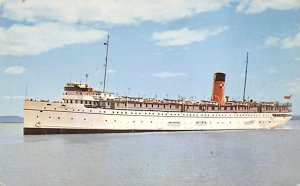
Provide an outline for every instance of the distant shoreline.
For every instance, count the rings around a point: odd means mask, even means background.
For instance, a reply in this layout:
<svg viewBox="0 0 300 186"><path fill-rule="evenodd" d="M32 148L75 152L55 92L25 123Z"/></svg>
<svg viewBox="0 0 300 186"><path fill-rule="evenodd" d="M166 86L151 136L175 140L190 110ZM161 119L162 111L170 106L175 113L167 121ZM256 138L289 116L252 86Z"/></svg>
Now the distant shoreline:
<svg viewBox="0 0 300 186"><path fill-rule="evenodd" d="M17 116L0 116L0 123L23 123L24 119L23 117Z"/></svg>

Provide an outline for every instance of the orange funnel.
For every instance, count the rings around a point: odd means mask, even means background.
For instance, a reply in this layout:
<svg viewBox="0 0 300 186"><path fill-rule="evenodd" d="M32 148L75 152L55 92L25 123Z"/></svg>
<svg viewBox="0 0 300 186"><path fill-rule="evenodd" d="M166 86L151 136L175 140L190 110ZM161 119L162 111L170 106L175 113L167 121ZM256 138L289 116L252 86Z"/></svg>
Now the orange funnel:
<svg viewBox="0 0 300 186"><path fill-rule="evenodd" d="M224 99L225 83L225 76L227 76L223 73L222 73L219 72L214 74L213 87L211 100L216 102L220 104L223 103L224 103Z"/></svg>

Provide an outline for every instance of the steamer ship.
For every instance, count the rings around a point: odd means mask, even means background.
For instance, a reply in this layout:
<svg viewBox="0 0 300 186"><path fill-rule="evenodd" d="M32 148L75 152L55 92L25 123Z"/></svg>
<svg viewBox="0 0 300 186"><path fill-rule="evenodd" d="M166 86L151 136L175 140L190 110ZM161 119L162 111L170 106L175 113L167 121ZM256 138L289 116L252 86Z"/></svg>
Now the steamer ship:
<svg viewBox="0 0 300 186"><path fill-rule="evenodd" d="M257 129L270 129L279 127L291 119L291 104L287 103L246 101L245 96L248 56L247 57L243 101L229 101L227 96L224 96L225 86L225 73L219 72L214 74L212 95L210 101L203 101L164 99L157 99L136 97L120 96L116 96L112 93L105 91L105 84L107 63L107 51L106 53L106 58L104 82L104 86L103 90L98 90L91 87L87 83L77 82L69 82L65 84L63 94L60 101L55 101L24 99L24 134L57 134L119 132L188 131L217 130L234 130ZM107 41L107 50L108 52L108 39Z"/></svg>

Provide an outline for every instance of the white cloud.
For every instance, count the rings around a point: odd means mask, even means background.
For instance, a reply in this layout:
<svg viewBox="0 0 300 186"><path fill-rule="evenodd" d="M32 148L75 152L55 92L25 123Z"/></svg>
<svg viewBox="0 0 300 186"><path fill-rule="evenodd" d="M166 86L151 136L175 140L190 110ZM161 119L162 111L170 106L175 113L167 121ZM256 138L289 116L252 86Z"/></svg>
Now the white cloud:
<svg viewBox="0 0 300 186"><path fill-rule="evenodd" d="M293 48L300 47L300 32L298 33L297 33L295 37L290 37L280 38L271 36L266 39L264 43L265 45L269 47L280 46L282 48ZM294 59L296 60L299 58Z"/></svg>
<svg viewBox="0 0 300 186"><path fill-rule="evenodd" d="M181 72L177 72L165 71L166 72L162 72L152 75L159 78L177 77L180 77L185 76L185 73Z"/></svg>
<svg viewBox="0 0 300 186"><path fill-rule="evenodd" d="M276 37L271 36L269 37L265 40L265 45L270 47L273 46L277 46L279 44L280 40L280 39Z"/></svg>
<svg viewBox="0 0 300 186"><path fill-rule="evenodd" d="M299 9L300 7L300 1L298 0L241 0L239 4L236 9L239 12L251 13L251 14L255 13L259 13L264 11L268 9L280 10L284 10Z"/></svg>
<svg viewBox="0 0 300 186"><path fill-rule="evenodd" d="M109 69L108 68L107 73L112 74L117 72L117 71L113 69Z"/></svg>
<svg viewBox="0 0 300 186"><path fill-rule="evenodd" d="M221 27L217 28L200 30L191 30L187 28L183 28L175 30L172 30L160 32L155 32L152 34L152 38L158 45L165 46L175 46L186 45L190 44L194 42L199 42L204 40L211 36L220 34L221 33L229 29L229 27Z"/></svg>
<svg viewBox="0 0 300 186"><path fill-rule="evenodd" d="M275 69L269 69L268 72L270 74L276 74L277 72L277 70Z"/></svg>
<svg viewBox="0 0 300 186"><path fill-rule="evenodd" d="M300 57L294 59L297 61L300 61Z"/></svg>
<svg viewBox="0 0 300 186"><path fill-rule="evenodd" d="M4 70L5 75L6 74L11 74L15 75L24 73L26 70L27 69L21 66L12 66L7 68Z"/></svg>
<svg viewBox="0 0 300 186"><path fill-rule="evenodd" d="M23 99L26 97L22 96L5 96L2 98L6 99L15 100L19 99Z"/></svg>
<svg viewBox="0 0 300 186"><path fill-rule="evenodd" d="M293 38L286 38L282 40L282 47L285 48L289 48L300 47L300 32Z"/></svg>
<svg viewBox="0 0 300 186"><path fill-rule="evenodd" d="M0 55L37 55L44 52L67 45L79 43L87 43L94 42L106 36L107 33L104 31L84 28L56 23L40 23L32 26L16 24L8 28L4 28L0 27Z"/></svg>
<svg viewBox="0 0 300 186"><path fill-rule="evenodd" d="M91 0L50 0L27 0L23 2L20 0L3 0L0 4L2 7L3 16L10 19L21 21L26 21L35 22L43 20L67 22L71 23L82 22L99 22L113 24L130 24L142 21L155 21L157 22L174 20L185 17L194 15L203 12L215 11L230 4L230 0L164 0L166 1L158 0Z"/></svg>

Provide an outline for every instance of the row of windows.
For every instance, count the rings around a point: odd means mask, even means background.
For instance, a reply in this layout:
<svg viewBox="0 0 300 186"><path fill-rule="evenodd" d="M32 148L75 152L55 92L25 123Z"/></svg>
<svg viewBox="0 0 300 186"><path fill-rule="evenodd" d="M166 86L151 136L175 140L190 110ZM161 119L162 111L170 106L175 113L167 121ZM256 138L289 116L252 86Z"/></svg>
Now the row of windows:
<svg viewBox="0 0 300 186"><path fill-rule="evenodd" d="M80 104L94 104L94 105L99 103L97 101L93 101L81 100L64 100L65 103L68 103L73 104L71 103Z"/></svg>
<svg viewBox="0 0 300 186"><path fill-rule="evenodd" d="M199 122L199 121L195 123L197 124L226 124L225 122L217 122L215 123L203 121ZM259 123L271 123L271 121L259 121ZM118 120L113 120L113 123L116 123L117 121ZM229 122L226 123L229 124L233 123L231 121ZM132 123L136 123L136 121L131 121ZM72 117L69 119L73 120L74 118ZM144 123L144 121L140 121L140 123ZM57 119L62 119L59 117L57 117ZM105 122L110 122L107 120L105 120ZM153 123L153 121L150 121L150 123ZM37 118L40 116L36 116ZM49 118L50 119L51 119L50 115ZM85 118L82 120L86 120ZM178 122L179 124L181 123L179 122Z"/></svg>
<svg viewBox="0 0 300 186"><path fill-rule="evenodd" d="M206 110L254 110L254 111L258 109L258 107L246 107L240 106L230 107L226 107L220 106L222 107L214 106L187 106L189 105L185 106L186 109L199 110L205 111ZM170 104L166 106L165 104L142 104L143 103L137 104L136 103L130 104L132 103L127 104L126 102L124 103L120 103L116 102L116 106L123 106L128 107L126 106L133 107L137 107L144 108L142 107L149 108L147 107L158 108L174 108L178 109L181 107L178 105L172 105ZM82 104L99 105L99 102L97 101L77 100L64 100L65 103L69 103L71 104L73 103L78 104ZM261 109L264 110L270 111L274 110L280 110L280 108L278 107L265 107ZM110 102L103 102L103 105L110 105Z"/></svg>
<svg viewBox="0 0 300 186"><path fill-rule="evenodd" d="M113 111L109 112L103 111L99 111L99 113L110 114L135 115L147 115L166 116L182 116L205 117L244 117L262 117L270 116L270 114L261 114L263 115L257 114L228 114L230 115L222 114L203 114L185 113L171 113L153 112L136 112L118 111ZM85 110L81 110L79 109L76 111L81 112L85 112ZM94 112L91 110L89 110L89 112ZM282 116L285 115L286 114L282 114ZM278 117L280 116L275 115ZM43 108L46 109L46 107ZM57 109L55 108L54 108L55 110ZM65 110L67 110L66 107ZM73 111L75 111L74 108ZM281 116L280 114L277 115L279 115ZM42 112L41 110L40 112Z"/></svg>

